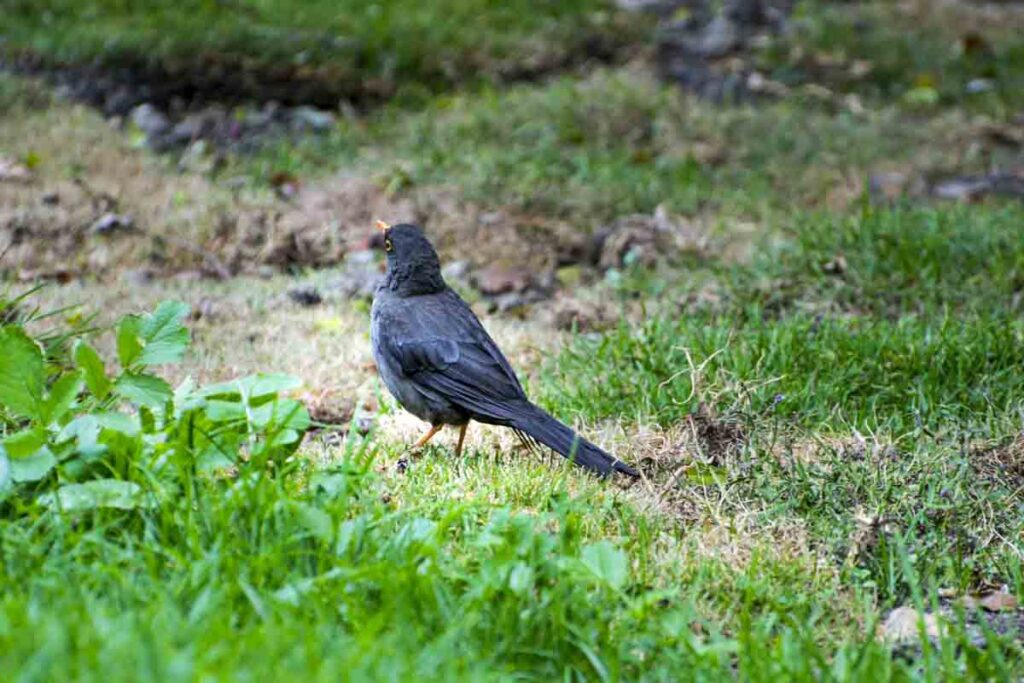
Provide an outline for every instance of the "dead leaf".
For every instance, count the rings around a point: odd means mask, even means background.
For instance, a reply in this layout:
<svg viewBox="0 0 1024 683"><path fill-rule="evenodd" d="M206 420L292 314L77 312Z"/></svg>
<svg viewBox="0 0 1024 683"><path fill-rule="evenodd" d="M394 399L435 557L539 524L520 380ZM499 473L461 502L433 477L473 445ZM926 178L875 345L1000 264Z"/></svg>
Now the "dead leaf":
<svg viewBox="0 0 1024 683"><path fill-rule="evenodd" d="M822 266L824 272L831 275L843 275L847 270L848 266L847 261L842 253L836 254L836 255Z"/></svg>
<svg viewBox="0 0 1024 683"><path fill-rule="evenodd" d="M294 199L298 194L301 186L299 179L292 174L286 171L274 171L269 178L271 184L279 198L286 200Z"/></svg>
<svg viewBox="0 0 1024 683"><path fill-rule="evenodd" d="M996 591L987 594L979 599L977 603L981 608L989 612L1000 612L1013 611L1017 610L1019 606L1019 602L1015 596L1008 592L1000 591Z"/></svg>
<svg viewBox="0 0 1024 683"><path fill-rule="evenodd" d="M976 32L971 32L962 36L960 40L961 49L964 54L969 55L988 53L991 49L988 43L982 35Z"/></svg>
<svg viewBox="0 0 1024 683"><path fill-rule="evenodd" d="M1010 147L1019 147L1024 146L1024 126L995 123L990 123L980 127L981 134L993 143L999 145Z"/></svg>

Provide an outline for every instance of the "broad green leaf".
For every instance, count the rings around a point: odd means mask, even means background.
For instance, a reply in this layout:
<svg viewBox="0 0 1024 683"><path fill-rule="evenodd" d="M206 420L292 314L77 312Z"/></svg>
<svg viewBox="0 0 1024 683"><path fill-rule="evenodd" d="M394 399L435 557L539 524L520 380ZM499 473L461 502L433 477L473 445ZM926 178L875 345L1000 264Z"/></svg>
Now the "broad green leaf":
<svg viewBox="0 0 1024 683"><path fill-rule="evenodd" d="M251 412L253 425L260 429L291 429L302 432L306 431L310 424L309 414L304 404L292 399L284 399L263 404L252 409Z"/></svg>
<svg viewBox="0 0 1024 683"><path fill-rule="evenodd" d="M329 514L317 507L308 504L296 502L292 504L292 508L299 521L317 538L326 543L332 543L334 533L332 520Z"/></svg>
<svg viewBox="0 0 1024 683"><path fill-rule="evenodd" d="M74 438L75 442L74 453L86 461L91 461L103 456L108 450L105 444L99 443L100 427L99 421L94 414L88 414L77 417L62 428L57 440L62 443Z"/></svg>
<svg viewBox="0 0 1024 683"><path fill-rule="evenodd" d="M137 436L140 432L140 426L137 420L132 417L122 413L112 412L93 413L93 415L100 427L123 434L129 437Z"/></svg>
<svg viewBox="0 0 1024 683"><path fill-rule="evenodd" d="M196 384L192 377L188 376L174 390L173 395L173 399L174 418L179 421L187 411L198 408L202 405L203 399L195 395Z"/></svg>
<svg viewBox="0 0 1024 683"><path fill-rule="evenodd" d="M619 589L624 586L628 578L628 559L624 552L618 549L608 541L600 541L582 548L581 558L583 565L588 569L599 579L615 589Z"/></svg>
<svg viewBox="0 0 1024 683"><path fill-rule="evenodd" d="M114 389L116 393L135 405L156 408L163 408L172 397L172 390L168 383L162 379L153 375L124 373L115 382Z"/></svg>
<svg viewBox="0 0 1024 683"><path fill-rule="evenodd" d="M286 585L271 594L274 599L298 607L303 596L315 588L317 584L336 579L351 574L351 569L336 567L319 576L302 579Z"/></svg>
<svg viewBox="0 0 1024 683"><path fill-rule="evenodd" d="M285 429L286 430L277 431L268 439L267 444L268 447L274 447L283 446L296 443L301 439L301 434L295 430Z"/></svg>
<svg viewBox="0 0 1024 683"><path fill-rule="evenodd" d="M265 374L259 373L238 379L206 386L199 390L199 394L206 397L217 396L245 395L250 401L254 399L277 394L283 391L287 391L301 386L301 380L288 374L274 373Z"/></svg>
<svg viewBox="0 0 1024 683"><path fill-rule="evenodd" d="M3 446L10 458L15 459L24 458L34 454L48 442L48 433L44 428L37 426L18 432L3 439Z"/></svg>
<svg viewBox="0 0 1024 683"><path fill-rule="evenodd" d="M76 371L64 375L57 380L51 388L43 409L44 417L44 422L49 423L59 420L66 415L71 408L72 404L82 389L83 382L80 374Z"/></svg>
<svg viewBox="0 0 1024 683"><path fill-rule="evenodd" d="M72 511L90 510L100 508L114 508L128 510L143 506L142 488L136 483L110 479L99 479L77 484L67 484L59 488L56 492L44 494L38 498L38 502L55 510Z"/></svg>
<svg viewBox="0 0 1024 683"><path fill-rule="evenodd" d="M189 334L187 329L181 322L188 315L189 309L185 303L173 301L166 301L161 303L153 313L143 317L138 331L143 343L143 349L138 362L147 366L180 362L189 344Z"/></svg>
<svg viewBox="0 0 1024 683"><path fill-rule="evenodd" d="M139 332L140 322L139 317L130 315L122 318L117 327L116 336L118 359L123 369L127 371L132 368L142 353L142 343Z"/></svg>
<svg viewBox="0 0 1024 683"><path fill-rule="evenodd" d="M103 362L96 350L84 340L79 340L75 345L73 354L77 365L84 375L86 385L91 393L98 399L102 400L109 394L112 384L107 376Z"/></svg>
<svg viewBox="0 0 1024 683"><path fill-rule="evenodd" d="M28 457L15 460L9 460L11 471L11 477L14 482L34 482L43 478L57 465L57 460L48 448L44 447Z"/></svg>
<svg viewBox="0 0 1024 683"><path fill-rule="evenodd" d="M210 420L217 422L226 422L238 420L246 420L246 415L245 406L236 401L232 401L218 400L214 399L206 402L205 411Z"/></svg>
<svg viewBox="0 0 1024 683"><path fill-rule="evenodd" d="M286 374L278 373L272 373L266 374L261 373L247 376L238 381L242 389L250 399L273 395L299 387L302 383L300 379Z"/></svg>
<svg viewBox="0 0 1024 683"><path fill-rule="evenodd" d="M40 346L25 333L20 327L9 325L0 328L0 404L13 414L22 417L39 419L43 402L44 386L43 355Z"/></svg>
<svg viewBox="0 0 1024 683"><path fill-rule="evenodd" d="M235 462L225 454L225 448L211 445L198 454L195 460L197 469L201 472L211 472L229 468L235 465Z"/></svg>
<svg viewBox="0 0 1024 683"><path fill-rule="evenodd" d="M533 586L534 571L530 566L523 562L517 562L510 572L508 581L510 590L517 594L523 594Z"/></svg>

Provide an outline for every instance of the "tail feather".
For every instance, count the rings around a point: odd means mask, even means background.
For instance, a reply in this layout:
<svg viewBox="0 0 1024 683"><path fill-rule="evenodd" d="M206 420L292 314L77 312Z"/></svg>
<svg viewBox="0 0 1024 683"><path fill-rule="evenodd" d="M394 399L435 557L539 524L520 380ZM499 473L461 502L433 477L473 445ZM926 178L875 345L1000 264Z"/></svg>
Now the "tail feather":
<svg viewBox="0 0 1024 683"><path fill-rule="evenodd" d="M514 418L511 425L517 432L522 432L534 440L541 443L574 462L602 476L608 476L614 471L634 477L640 476L637 471L578 435L571 429L541 409L530 404L528 408Z"/></svg>

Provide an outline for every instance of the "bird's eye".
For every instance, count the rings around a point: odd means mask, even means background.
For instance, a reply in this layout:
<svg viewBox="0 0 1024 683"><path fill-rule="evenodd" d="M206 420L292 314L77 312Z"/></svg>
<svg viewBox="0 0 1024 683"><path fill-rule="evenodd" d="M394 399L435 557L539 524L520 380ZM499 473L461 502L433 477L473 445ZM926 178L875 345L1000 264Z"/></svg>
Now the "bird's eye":
<svg viewBox="0 0 1024 683"><path fill-rule="evenodd" d="M392 242L390 239L385 239L384 245L385 251L389 252L392 251L393 247Z"/></svg>

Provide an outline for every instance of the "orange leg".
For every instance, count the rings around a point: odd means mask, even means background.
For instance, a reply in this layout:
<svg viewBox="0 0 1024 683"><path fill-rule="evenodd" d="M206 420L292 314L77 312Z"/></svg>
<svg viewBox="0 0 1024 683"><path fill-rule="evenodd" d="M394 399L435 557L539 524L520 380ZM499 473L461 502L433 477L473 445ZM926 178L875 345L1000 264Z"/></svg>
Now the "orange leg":
<svg viewBox="0 0 1024 683"><path fill-rule="evenodd" d="M455 452L456 457L460 456L462 451L464 439L468 428L468 421L460 427L460 430L457 444Z"/></svg>
<svg viewBox="0 0 1024 683"><path fill-rule="evenodd" d="M433 425L429 431L415 443L412 447L413 450L421 448L423 446L428 442L442 429L443 425Z"/></svg>

